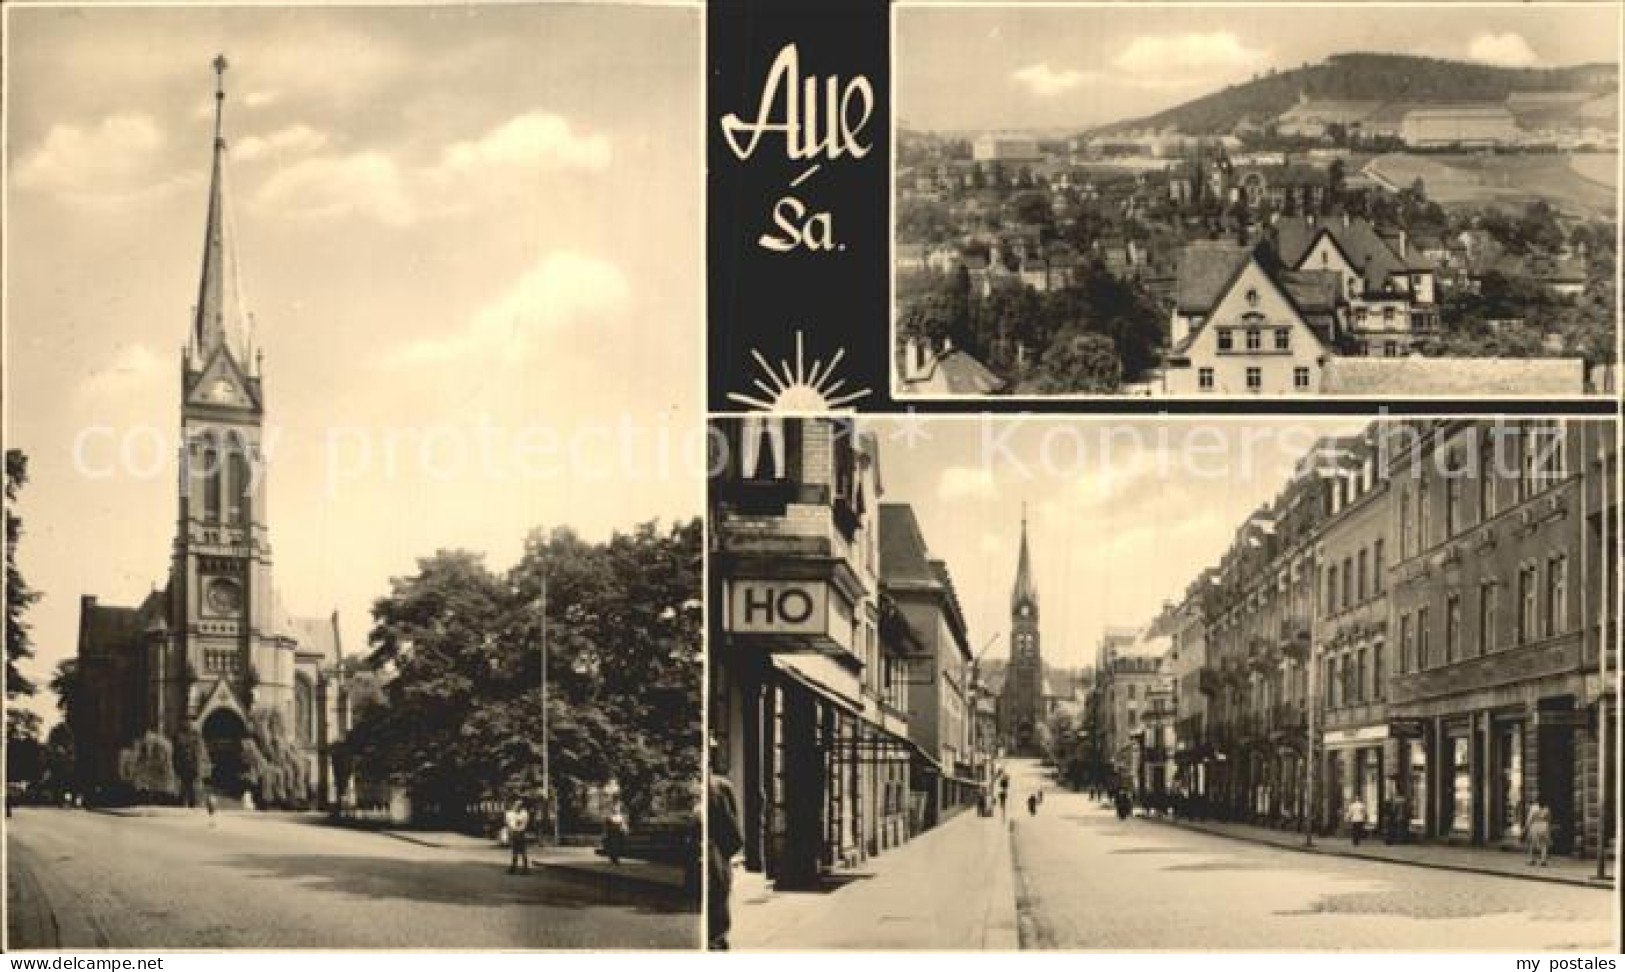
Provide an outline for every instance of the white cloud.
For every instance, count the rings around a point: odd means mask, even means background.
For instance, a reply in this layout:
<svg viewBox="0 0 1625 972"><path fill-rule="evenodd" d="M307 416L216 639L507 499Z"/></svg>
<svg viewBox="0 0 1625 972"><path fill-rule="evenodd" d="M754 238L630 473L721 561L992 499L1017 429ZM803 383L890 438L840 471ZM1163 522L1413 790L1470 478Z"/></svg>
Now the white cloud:
<svg viewBox="0 0 1625 972"><path fill-rule="evenodd" d="M1540 59L1529 43L1520 35L1511 31L1499 34L1489 33L1477 35L1468 44L1468 55L1471 60L1509 67L1527 67L1539 63Z"/></svg>
<svg viewBox="0 0 1625 972"><path fill-rule="evenodd" d="M950 502L972 499L992 499L997 497L998 493L992 470L986 467L964 466L949 466L942 471L938 479L937 494L942 501Z"/></svg>
<svg viewBox="0 0 1625 972"><path fill-rule="evenodd" d="M251 135L234 142L231 148L231 157L238 161L253 161L269 155L286 157L309 154L325 147L327 143L327 135L304 124L293 124L264 136Z"/></svg>
<svg viewBox="0 0 1625 972"><path fill-rule="evenodd" d="M1264 51L1246 46L1236 34L1228 31L1217 31L1209 33L1194 33L1140 36L1131 41L1113 60L1113 65L1119 70L1142 80L1171 78L1177 76L1231 74L1256 70L1264 64L1266 55Z"/></svg>
<svg viewBox="0 0 1625 972"><path fill-rule="evenodd" d="M547 166L600 171L610 163L611 149L608 139L601 135L575 131L568 120L553 114L537 111L515 117L474 140L454 143L443 151L438 173L447 176L484 173L490 169Z"/></svg>
<svg viewBox="0 0 1625 972"><path fill-rule="evenodd" d="M1032 93L1040 97L1050 97L1073 89L1093 78L1092 74L1072 69L1055 70L1046 62L1041 62L1016 70L1012 75L1012 79L1025 87Z"/></svg>
<svg viewBox="0 0 1625 972"><path fill-rule="evenodd" d="M244 105L250 109L254 109L271 106L280 100L280 92L273 90L259 90L246 93L242 100Z"/></svg>
<svg viewBox="0 0 1625 972"><path fill-rule="evenodd" d="M576 323L601 319L623 311L630 300L630 285L621 270L613 264L592 256L559 250L546 255L497 298L475 312L464 330L447 338L424 339L408 344L383 357L384 366L399 367L437 364L479 355L497 356L510 361L524 358L539 339L551 336Z"/></svg>
<svg viewBox="0 0 1625 972"><path fill-rule="evenodd" d="M166 185L155 164L164 144L164 135L150 117L138 114L111 115L88 127L66 124L53 125L37 148L23 156L14 169L14 183L18 188L46 192L76 202L93 203L117 200Z"/></svg>
<svg viewBox="0 0 1625 972"><path fill-rule="evenodd" d="M82 398L100 400L115 398L148 385L160 372L160 363L156 355L144 345L132 343L121 346L111 361L89 375L79 384L77 392Z"/></svg>
<svg viewBox="0 0 1625 972"><path fill-rule="evenodd" d="M397 227L411 224L418 216L400 169L391 157L379 152L365 152L346 156L327 156L308 158L273 173L261 186L253 200L259 208L296 218L317 220L360 217Z"/></svg>

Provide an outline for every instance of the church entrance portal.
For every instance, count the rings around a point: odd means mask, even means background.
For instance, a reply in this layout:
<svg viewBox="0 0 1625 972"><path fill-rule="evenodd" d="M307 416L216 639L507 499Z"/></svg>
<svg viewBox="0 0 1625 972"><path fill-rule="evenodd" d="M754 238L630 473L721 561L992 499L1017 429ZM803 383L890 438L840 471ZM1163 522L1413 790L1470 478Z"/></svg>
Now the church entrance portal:
<svg viewBox="0 0 1625 972"><path fill-rule="evenodd" d="M230 709L222 708L214 711L204 720L201 731L210 758L211 766L208 784L215 793L231 797L240 797L243 787L243 751L246 729L240 717Z"/></svg>

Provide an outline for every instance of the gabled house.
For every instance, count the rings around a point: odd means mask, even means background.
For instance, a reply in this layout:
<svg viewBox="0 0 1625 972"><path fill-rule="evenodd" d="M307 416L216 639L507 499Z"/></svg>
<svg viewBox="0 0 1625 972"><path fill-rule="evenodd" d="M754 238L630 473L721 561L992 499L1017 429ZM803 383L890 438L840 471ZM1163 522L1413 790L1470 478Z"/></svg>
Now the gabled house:
<svg viewBox="0 0 1625 972"><path fill-rule="evenodd" d="M1275 226L1276 250L1283 264L1291 269L1335 272L1342 281L1341 296L1348 306L1348 340L1356 353L1391 357L1408 353L1417 339L1434 331L1438 325L1436 264L1410 245L1403 230L1384 235L1368 221L1343 215L1326 221L1311 216L1281 218Z"/></svg>

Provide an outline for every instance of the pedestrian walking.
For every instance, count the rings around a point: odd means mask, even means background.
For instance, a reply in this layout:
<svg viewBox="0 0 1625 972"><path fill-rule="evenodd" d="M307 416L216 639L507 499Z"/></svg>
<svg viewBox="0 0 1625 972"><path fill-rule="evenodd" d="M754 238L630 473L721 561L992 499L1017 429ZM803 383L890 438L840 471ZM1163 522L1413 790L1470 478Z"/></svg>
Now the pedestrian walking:
<svg viewBox="0 0 1625 972"><path fill-rule="evenodd" d="M1345 814L1353 846L1359 846L1363 837L1367 821L1367 811L1362 799L1356 795L1348 806Z"/></svg>
<svg viewBox="0 0 1625 972"><path fill-rule="evenodd" d="M1551 841L1551 814L1542 801L1538 797L1530 807L1525 823L1524 836L1529 846L1528 865L1548 866L1548 858Z"/></svg>
<svg viewBox="0 0 1625 972"><path fill-rule="evenodd" d="M1042 805L1044 797L1044 791L1042 787L1040 787L1037 792L1037 801L1040 806Z"/></svg>
<svg viewBox="0 0 1625 972"><path fill-rule="evenodd" d="M1028 795L1027 804L1030 816L1036 816L1039 799L1037 792Z"/></svg>
<svg viewBox="0 0 1625 972"><path fill-rule="evenodd" d="M707 779L707 824L708 918L707 941L709 950L729 950L728 934L731 928L731 894L733 875L733 858L744 846L737 799L731 783L716 767L716 742L711 743L713 758L713 768Z"/></svg>
<svg viewBox="0 0 1625 972"><path fill-rule="evenodd" d="M217 809L215 800L212 790L205 789L204 801L208 819L208 826L212 829L216 828L217 823L216 818Z"/></svg>
<svg viewBox="0 0 1625 972"><path fill-rule="evenodd" d="M531 817L523 802L515 799L505 815L505 828L507 832L510 854L509 874L528 873L530 869L530 861L528 853L528 829L530 825Z"/></svg>

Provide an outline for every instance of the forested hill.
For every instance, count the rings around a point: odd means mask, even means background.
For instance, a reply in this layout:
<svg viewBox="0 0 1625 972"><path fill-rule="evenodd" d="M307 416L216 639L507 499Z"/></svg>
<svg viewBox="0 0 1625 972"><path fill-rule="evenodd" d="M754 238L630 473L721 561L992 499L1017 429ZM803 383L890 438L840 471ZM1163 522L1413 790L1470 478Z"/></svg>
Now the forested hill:
<svg viewBox="0 0 1625 972"><path fill-rule="evenodd" d="M1321 63L1260 76L1156 114L1097 127L1088 134L1103 134L1127 129L1174 128L1189 134L1218 134L1228 132L1246 116L1262 121L1275 117L1292 106L1301 93L1319 99L1446 102L1451 101L1502 100L1512 92L1583 90L1604 93L1618 88L1618 64L1592 64L1555 68L1512 68L1410 55L1378 53L1347 53L1333 56Z"/></svg>

